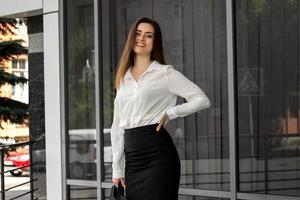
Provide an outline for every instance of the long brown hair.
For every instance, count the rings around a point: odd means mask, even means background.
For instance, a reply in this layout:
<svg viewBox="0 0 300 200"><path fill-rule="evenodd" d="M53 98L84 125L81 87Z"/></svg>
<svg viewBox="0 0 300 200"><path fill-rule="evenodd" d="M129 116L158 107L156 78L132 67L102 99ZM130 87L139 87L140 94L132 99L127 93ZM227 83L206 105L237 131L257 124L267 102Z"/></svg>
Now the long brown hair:
<svg viewBox="0 0 300 200"><path fill-rule="evenodd" d="M136 35L137 28L140 23L148 23L152 25L154 29L154 34L153 49L151 53L151 60L156 60L161 64L165 64L163 49L162 35L161 30L159 24L155 21L149 18L143 17L141 17L134 22L129 32L126 43L123 50L121 57L118 64L118 68L115 80L115 88L119 88L121 80L129 68L134 65L134 54L133 47L135 43Z"/></svg>

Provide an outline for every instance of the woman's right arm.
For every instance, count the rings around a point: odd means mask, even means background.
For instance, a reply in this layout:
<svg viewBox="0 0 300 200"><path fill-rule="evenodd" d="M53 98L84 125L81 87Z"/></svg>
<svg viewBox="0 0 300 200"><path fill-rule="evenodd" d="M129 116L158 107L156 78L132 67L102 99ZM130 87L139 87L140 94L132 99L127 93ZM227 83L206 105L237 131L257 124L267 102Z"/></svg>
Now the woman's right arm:
<svg viewBox="0 0 300 200"><path fill-rule="evenodd" d="M211 106L210 100L208 98L201 88L182 74L182 73L176 70L173 66L169 65L167 69L167 81L169 89L170 92L178 96L185 98L187 102L177 105L174 106L168 109L166 112L170 120L177 118L178 117L183 117L207 108Z"/></svg>
<svg viewBox="0 0 300 200"><path fill-rule="evenodd" d="M117 94L114 101L114 109L113 122L111 128L111 136L112 154L113 156L112 171L113 169L112 176L114 184L118 182L125 177L125 165L124 144L124 136L123 138L124 133L124 129L120 128L119 125L120 121L119 120L119 106L117 96Z"/></svg>

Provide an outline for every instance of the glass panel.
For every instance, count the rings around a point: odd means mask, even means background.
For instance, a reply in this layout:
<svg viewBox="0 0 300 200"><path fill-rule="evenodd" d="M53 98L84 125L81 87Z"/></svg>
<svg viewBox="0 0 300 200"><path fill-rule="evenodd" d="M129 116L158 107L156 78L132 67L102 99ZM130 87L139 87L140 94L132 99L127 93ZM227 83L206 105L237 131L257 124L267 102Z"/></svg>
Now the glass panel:
<svg viewBox="0 0 300 200"><path fill-rule="evenodd" d="M175 1L166 0L156 1L141 0L137 1L114 1L104 0L102 5L103 25L102 42L104 51L102 56L103 60L104 118L105 134L104 138L105 166L105 181L111 181L111 155L109 130L111 126L113 114L113 102L115 95L113 83L117 65L128 32L132 23L140 16L148 16L158 21L161 26L163 32L165 52L167 63L172 64L178 70L182 72L191 80L200 86L210 99L212 104L211 108L192 115L169 122L168 129L175 142L181 161L181 187L220 190L229 190L229 158L228 123L227 80L226 35L226 22L225 1L208 0L202 1L193 0ZM179 98L177 103L184 103L183 99Z"/></svg>
<svg viewBox="0 0 300 200"><path fill-rule="evenodd" d="M274 1L270 0L260 1L247 1L236 1L236 10L237 62L237 92L238 96L237 103L238 116L239 172L239 191L245 192L300 196L300 135L299 131L300 123L300 89L299 46L300 0L284 1Z"/></svg>
<svg viewBox="0 0 300 200"><path fill-rule="evenodd" d="M12 69L17 69L18 67L18 60L17 59L13 59L12 62Z"/></svg>
<svg viewBox="0 0 300 200"><path fill-rule="evenodd" d="M67 121L68 133L68 144L67 149L69 153L68 158L68 178L75 179L81 179L96 180L96 142L95 119L95 92L94 39L94 28L93 13L94 9L93 0L79 1L81 0L67 0L66 3L67 30L66 34L67 54L67 81L68 79L67 96L68 96L66 106L68 123Z"/></svg>
<svg viewBox="0 0 300 200"><path fill-rule="evenodd" d="M25 69L26 68L25 64L26 66L26 61L22 59L23 60L19 60L19 69Z"/></svg>
<svg viewBox="0 0 300 200"><path fill-rule="evenodd" d="M178 200L230 200L225 198L207 197L203 197L193 196L179 195L178 198Z"/></svg>
<svg viewBox="0 0 300 200"><path fill-rule="evenodd" d="M230 200L226 198L207 197L192 196L182 195L178 195L178 200ZM109 200L111 189L104 189L104 200Z"/></svg>
<svg viewBox="0 0 300 200"><path fill-rule="evenodd" d="M97 188L90 187L74 186L70 186L69 193L70 191L70 200L76 200L78 199L82 200L86 200L97 199Z"/></svg>
<svg viewBox="0 0 300 200"><path fill-rule="evenodd" d="M111 189L104 189L104 200L110 200L110 197Z"/></svg>

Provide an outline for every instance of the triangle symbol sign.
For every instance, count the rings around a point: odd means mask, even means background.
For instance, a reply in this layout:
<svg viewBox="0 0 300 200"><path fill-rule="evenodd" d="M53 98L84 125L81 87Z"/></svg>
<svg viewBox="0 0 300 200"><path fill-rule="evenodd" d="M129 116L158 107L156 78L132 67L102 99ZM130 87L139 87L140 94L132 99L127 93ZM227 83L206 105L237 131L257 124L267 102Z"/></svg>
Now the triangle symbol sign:
<svg viewBox="0 0 300 200"><path fill-rule="evenodd" d="M238 90L240 91L247 92L258 92L259 90L258 86L254 78L248 70L247 72L244 76L241 82L240 83Z"/></svg>

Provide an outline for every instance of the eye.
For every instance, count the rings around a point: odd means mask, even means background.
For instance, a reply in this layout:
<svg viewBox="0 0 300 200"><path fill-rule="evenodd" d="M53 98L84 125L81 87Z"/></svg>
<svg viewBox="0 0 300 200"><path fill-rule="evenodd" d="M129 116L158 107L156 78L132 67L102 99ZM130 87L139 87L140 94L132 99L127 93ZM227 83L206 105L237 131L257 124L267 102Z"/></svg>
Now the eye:
<svg viewBox="0 0 300 200"><path fill-rule="evenodd" d="M153 38L153 36L151 35L147 35L148 38Z"/></svg>

